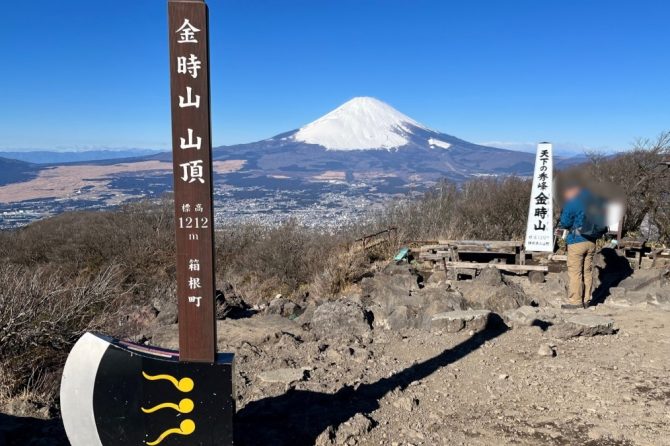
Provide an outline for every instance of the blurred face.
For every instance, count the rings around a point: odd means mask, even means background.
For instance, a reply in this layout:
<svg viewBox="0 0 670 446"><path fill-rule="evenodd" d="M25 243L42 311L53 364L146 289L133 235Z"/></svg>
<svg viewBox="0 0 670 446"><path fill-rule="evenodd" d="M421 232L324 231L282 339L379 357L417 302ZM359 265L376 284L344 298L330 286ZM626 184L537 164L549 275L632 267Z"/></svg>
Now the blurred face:
<svg viewBox="0 0 670 446"><path fill-rule="evenodd" d="M573 186L568 188L563 192L563 198L565 202L572 200L572 199L578 195L581 190L581 188L577 186Z"/></svg>

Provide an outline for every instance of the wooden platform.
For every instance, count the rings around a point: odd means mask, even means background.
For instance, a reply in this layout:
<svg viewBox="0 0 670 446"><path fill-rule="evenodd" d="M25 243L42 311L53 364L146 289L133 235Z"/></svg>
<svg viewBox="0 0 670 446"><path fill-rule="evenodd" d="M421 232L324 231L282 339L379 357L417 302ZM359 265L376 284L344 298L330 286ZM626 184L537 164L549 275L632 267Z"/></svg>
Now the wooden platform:
<svg viewBox="0 0 670 446"><path fill-rule="evenodd" d="M463 269L480 269L492 267L501 270L513 272L524 272L535 271L548 272L548 266L544 265L519 265L513 264L491 263L463 262L445 262L446 268Z"/></svg>
<svg viewBox="0 0 670 446"><path fill-rule="evenodd" d="M505 271L516 273L531 273L542 276L550 269L545 265L532 265L526 264L526 252L522 241L496 241L474 240L444 240L437 243L425 245L415 251L415 256L419 261L430 262L433 266L440 264L446 271L471 270L479 270L490 267ZM482 258L487 257L492 260L487 262L477 261L477 257ZM473 259L473 261L463 261L463 257ZM514 263L509 263L510 257L514 257Z"/></svg>

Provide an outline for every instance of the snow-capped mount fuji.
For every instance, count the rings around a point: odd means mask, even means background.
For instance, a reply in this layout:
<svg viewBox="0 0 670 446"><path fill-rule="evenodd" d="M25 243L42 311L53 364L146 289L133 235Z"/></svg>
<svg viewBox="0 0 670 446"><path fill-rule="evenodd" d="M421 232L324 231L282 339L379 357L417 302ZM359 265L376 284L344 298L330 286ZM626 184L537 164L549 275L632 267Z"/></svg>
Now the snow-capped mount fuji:
<svg viewBox="0 0 670 446"><path fill-rule="evenodd" d="M328 150L391 150L409 146L446 149L451 148L452 144L443 140L445 136L427 127L376 98L368 97L356 97L320 118L301 128L289 137L294 141L321 146Z"/></svg>
<svg viewBox="0 0 670 446"><path fill-rule="evenodd" d="M260 174L320 181L321 177L334 178L350 183L371 178L386 178L399 184L433 182L444 177L459 181L478 175L532 174L534 155L478 145L429 128L378 99L367 97L356 97L303 127L254 143L215 148L213 156L215 160L244 160L246 169Z"/></svg>
<svg viewBox="0 0 670 446"><path fill-rule="evenodd" d="M357 97L347 102L322 117L298 130L292 137L295 141L323 146L328 150L367 150L392 149L407 145L416 130L428 130L425 126L406 116L387 104L371 97Z"/></svg>
<svg viewBox="0 0 670 446"><path fill-rule="evenodd" d="M264 178L274 185L280 178L284 183L275 185L280 189L293 180L297 180L292 185L320 182L339 183L352 185L377 184L380 189L400 191L410 186L415 189L444 178L460 182L476 176L507 175L532 175L534 154L478 145L430 128L381 101L371 97L355 97L314 121L298 128L258 142L213 148L212 160L220 167L218 178L228 184L258 185ZM172 155L167 153L137 159L169 161Z"/></svg>

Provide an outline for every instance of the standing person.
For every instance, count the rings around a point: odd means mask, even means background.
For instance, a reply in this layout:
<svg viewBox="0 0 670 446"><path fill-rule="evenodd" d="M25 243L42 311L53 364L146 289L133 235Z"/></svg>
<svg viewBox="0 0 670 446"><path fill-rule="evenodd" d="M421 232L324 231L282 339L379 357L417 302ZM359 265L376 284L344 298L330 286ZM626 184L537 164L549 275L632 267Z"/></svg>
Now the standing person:
<svg viewBox="0 0 670 446"><path fill-rule="evenodd" d="M584 235L582 229L586 220L587 208L590 198L590 192L575 183L567 186L563 193L565 204L560 217L560 226L569 231L567 238L567 263L569 279L569 287L568 304L563 304L562 308L570 309L585 308L590 304L591 298L593 278L593 261L596 245L593 238Z"/></svg>

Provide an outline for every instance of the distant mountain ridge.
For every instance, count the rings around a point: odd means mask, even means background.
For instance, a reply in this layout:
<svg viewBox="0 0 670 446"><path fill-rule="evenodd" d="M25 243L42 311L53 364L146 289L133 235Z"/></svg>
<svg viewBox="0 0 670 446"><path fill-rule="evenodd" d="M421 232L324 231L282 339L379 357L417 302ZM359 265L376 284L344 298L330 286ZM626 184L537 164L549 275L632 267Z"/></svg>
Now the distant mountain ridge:
<svg viewBox="0 0 670 446"><path fill-rule="evenodd" d="M301 177L309 177L323 171L336 172L351 181L368 178L374 175L392 177L402 182L433 181L446 177L456 181L462 181L474 175L532 175L534 154L519 152L474 144L448 134L433 130L398 111L386 103L370 97L358 97L349 101L318 119L300 128L255 143L218 147L213 152L213 159L218 160L246 159L245 169L257 169L262 172Z"/></svg>
<svg viewBox="0 0 670 446"><path fill-rule="evenodd" d="M392 197L425 190L444 178L460 183L479 176L532 175L535 154L479 145L428 127L373 97L355 98L308 124L261 141L213 148L213 188L218 220L244 218L273 224L285 216L297 216L308 226L322 220L332 224L344 224L364 211ZM22 211L35 215L51 214L73 209L105 208L136 199L158 197L173 190L172 152L161 152L128 157L136 153L99 151L85 155L90 159L82 160L85 152L67 155L66 161L57 162L40 154L39 164L7 159L0 160L0 213ZM556 166L570 161L556 157Z"/></svg>
<svg viewBox="0 0 670 446"><path fill-rule="evenodd" d="M534 154L478 145L429 128L378 99L367 97L356 97L303 127L256 142L213 148L215 187L256 188L279 190L290 186L293 190L312 189L319 184L341 184L354 189L361 187L384 194L395 194L428 187L443 178L461 182L475 176L532 175ZM120 151L99 150L91 152L54 152L46 151L5 153L19 158L16 169L6 169L0 173L0 184L9 185L35 179L36 183L29 183L10 189L0 189L0 202L49 199L105 200L109 202L121 200L126 196L156 196L172 190L172 152L151 152L137 157L138 150ZM23 159L36 162L23 164Z"/></svg>
<svg viewBox="0 0 670 446"><path fill-rule="evenodd" d="M160 150L146 149L125 149L121 150L100 150L78 151L62 151L40 150L12 151L0 151L0 157L12 159L37 164L55 164L75 162L81 162L118 159L133 158L156 154Z"/></svg>
<svg viewBox="0 0 670 446"><path fill-rule="evenodd" d="M39 167L27 162L14 159L11 159L0 157L0 186L13 183L27 181L36 177L39 171Z"/></svg>
<svg viewBox="0 0 670 446"><path fill-rule="evenodd" d="M478 145L429 128L374 98L362 97L353 99L320 118L298 129L286 132L267 139L251 143L217 147L213 149L213 160L220 161L244 160L244 172L254 172L258 175L278 175L302 178L313 178L324 172L337 173L338 177L353 181L378 176L394 177L405 183L409 181L435 181L444 177L460 182L472 176L487 175L532 175L534 154ZM167 161L171 160L171 153L166 152L143 158Z"/></svg>

